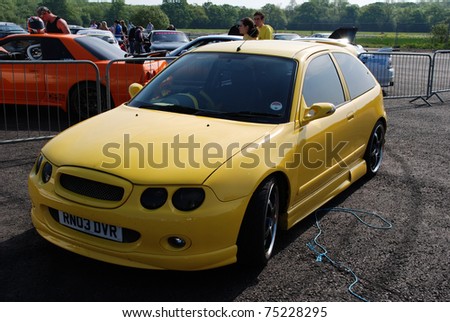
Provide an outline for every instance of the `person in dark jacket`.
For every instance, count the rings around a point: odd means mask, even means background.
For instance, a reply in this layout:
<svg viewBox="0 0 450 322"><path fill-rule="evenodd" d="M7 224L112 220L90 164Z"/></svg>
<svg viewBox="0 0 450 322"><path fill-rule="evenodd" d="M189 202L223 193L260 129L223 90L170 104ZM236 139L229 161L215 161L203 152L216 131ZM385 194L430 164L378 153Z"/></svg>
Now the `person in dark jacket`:
<svg viewBox="0 0 450 322"><path fill-rule="evenodd" d="M140 54L144 52L143 45L144 39L144 35L143 33L144 29L142 26L138 26L137 28L136 26L135 36L134 49L136 53L136 54Z"/></svg>

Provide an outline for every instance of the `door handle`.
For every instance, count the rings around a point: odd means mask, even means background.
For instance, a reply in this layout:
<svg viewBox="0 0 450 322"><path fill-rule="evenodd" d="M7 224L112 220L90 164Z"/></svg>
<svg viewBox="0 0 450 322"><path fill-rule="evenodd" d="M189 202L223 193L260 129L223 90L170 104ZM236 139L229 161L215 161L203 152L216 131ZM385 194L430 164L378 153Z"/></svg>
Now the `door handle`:
<svg viewBox="0 0 450 322"><path fill-rule="evenodd" d="M354 112L351 112L347 114L347 118L349 121L353 119L355 116Z"/></svg>

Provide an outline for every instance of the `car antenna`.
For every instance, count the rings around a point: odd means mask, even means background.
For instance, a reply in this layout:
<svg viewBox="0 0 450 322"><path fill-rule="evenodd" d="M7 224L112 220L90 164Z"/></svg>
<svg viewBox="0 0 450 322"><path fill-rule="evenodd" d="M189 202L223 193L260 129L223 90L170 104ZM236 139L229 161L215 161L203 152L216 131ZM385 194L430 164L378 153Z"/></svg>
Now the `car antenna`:
<svg viewBox="0 0 450 322"><path fill-rule="evenodd" d="M242 44L239 45L236 50L238 53L241 49L241 48L247 40L247 39L243 41Z"/></svg>

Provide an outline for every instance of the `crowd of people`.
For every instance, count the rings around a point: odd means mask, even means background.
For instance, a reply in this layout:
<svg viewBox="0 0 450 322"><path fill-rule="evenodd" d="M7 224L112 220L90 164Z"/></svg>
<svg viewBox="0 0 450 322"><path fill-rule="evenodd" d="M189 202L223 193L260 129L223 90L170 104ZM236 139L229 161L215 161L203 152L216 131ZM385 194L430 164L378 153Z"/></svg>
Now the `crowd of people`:
<svg viewBox="0 0 450 322"><path fill-rule="evenodd" d="M144 38L145 31L148 35L154 29L154 25L149 21L146 27L140 26L135 26L131 23L127 25L124 20L115 20L110 27L106 21L96 22L94 19L90 24L89 28L104 30L109 30L122 45L125 50L132 54L140 54L144 52ZM54 33L69 34L70 30L66 20L51 12L51 10L44 6L39 6L36 12L37 16L33 16L28 19L27 25L29 33ZM269 25L265 23L265 15L260 11L255 11L253 18L247 17L241 19L238 25L234 26L230 29L229 34L242 35L244 40L256 40L273 39L273 28ZM169 30L177 30L172 23L166 28Z"/></svg>

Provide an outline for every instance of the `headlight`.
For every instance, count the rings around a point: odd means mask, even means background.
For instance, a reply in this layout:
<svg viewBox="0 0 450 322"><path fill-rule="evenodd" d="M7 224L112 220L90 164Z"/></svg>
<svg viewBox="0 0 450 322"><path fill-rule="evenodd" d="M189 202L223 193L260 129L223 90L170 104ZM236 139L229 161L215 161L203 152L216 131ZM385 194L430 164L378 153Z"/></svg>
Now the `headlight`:
<svg viewBox="0 0 450 322"><path fill-rule="evenodd" d="M165 188L147 188L142 194L140 200L143 207L147 209L155 209L159 208L166 202L168 194Z"/></svg>
<svg viewBox="0 0 450 322"><path fill-rule="evenodd" d="M37 175L40 169L43 159L43 158L42 154L40 154L36 162L35 169L35 174Z"/></svg>
<svg viewBox="0 0 450 322"><path fill-rule="evenodd" d="M50 179L52 174L52 165L50 163L46 162L44 165L42 172L42 179L43 183L47 183Z"/></svg>
<svg viewBox="0 0 450 322"><path fill-rule="evenodd" d="M205 198L205 191L201 188L179 188L174 194L172 198L172 203L178 210L187 211L193 210L199 207L203 202Z"/></svg>

